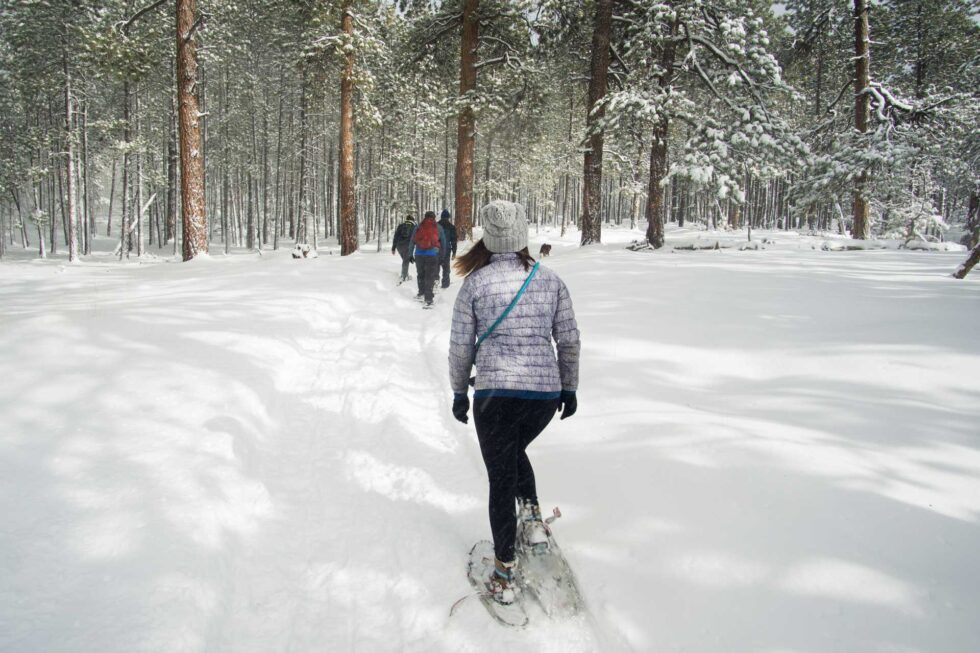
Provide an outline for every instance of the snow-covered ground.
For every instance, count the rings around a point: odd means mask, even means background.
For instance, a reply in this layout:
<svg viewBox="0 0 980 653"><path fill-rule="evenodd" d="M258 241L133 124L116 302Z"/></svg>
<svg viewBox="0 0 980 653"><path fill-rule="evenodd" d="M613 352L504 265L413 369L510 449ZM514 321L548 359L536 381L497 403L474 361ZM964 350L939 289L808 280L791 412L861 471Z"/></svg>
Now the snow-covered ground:
<svg viewBox="0 0 980 653"><path fill-rule="evenodd" d="M583 249L543 231L532 240L555 244L547 264L562 274L572 293L584 339L579 411L573 419L554 423L531 449L543 504L563 508L555 532L576 571L590 608L588 617L554 623L535 612L526 631L503 631L474 600L449 619L449 605L469 591L462 567L470 544L487 536L485 477L472 429L452 421L446 366L449 318L458 283L437 297L436 311L420 311L411 283L396 288L397 262L386 251L294 261L287 252L222 255L184 265L162 259L121 264L101 256L75 266L9 251L0 277L0 652L421 651L963 652L980 650L980 338L980 278L950 279L963 252L822 251L826 238L756 232L776 242L764 251L626 251L636 232L606 230L607 245ZM737 244L745 235L672 230L669 245L708 239Z"/></svg>

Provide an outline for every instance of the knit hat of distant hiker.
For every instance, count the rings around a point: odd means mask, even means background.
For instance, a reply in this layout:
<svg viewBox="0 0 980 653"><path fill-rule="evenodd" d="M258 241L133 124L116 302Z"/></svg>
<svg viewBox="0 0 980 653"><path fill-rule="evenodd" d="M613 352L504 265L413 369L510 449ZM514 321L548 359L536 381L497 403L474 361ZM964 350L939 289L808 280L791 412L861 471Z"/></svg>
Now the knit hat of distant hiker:
<svg viewBox="0 0 980 653"><path fill-rule="evenodd" d="M517 252L527 247L528 241L528 226L525 216L525 210L522 205L504 200L496 200L480 208L480 216L484 231L482 240L489 251L495 253Z"/></svg>
<svg viewBox="0 0 980 653"><path fill-rule="evenodd" d="M450 213L448 209L444 208L441 212L440 216L440 220L446 219L447 221L450 217Z"/></svg>

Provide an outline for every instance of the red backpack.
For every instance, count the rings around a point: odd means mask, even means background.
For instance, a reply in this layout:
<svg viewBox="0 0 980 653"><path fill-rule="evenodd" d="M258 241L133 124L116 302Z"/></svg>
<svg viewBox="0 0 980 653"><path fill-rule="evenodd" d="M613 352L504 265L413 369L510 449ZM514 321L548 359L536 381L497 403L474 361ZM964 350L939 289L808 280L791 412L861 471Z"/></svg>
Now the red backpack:
<svg viewBox="0 0 980 653"><path fill-rule="evenodd" d="M414 241L418 248L425 250L435 249L439 249L440 245L438 230L435 220L430 218L423 220L417 230L414 237Z"/></svg>

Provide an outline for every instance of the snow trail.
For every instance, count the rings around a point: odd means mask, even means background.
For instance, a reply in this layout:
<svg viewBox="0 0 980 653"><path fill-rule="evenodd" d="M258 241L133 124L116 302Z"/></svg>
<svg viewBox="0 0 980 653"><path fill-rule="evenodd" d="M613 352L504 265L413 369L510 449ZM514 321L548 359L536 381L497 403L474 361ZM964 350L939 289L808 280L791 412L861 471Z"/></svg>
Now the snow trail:
<svg viewBox="0 0 980 653"><path fill-rule="evenodd" d="M341 290L329 257L303 263L240 257L236 260L203 260L187 266L83 266L80 273L51 278L34 295L6 288L5 330L13 339L36 342L36 348L5 353L0 391L8 398L31 386L22 402L5 404L4 475L3 513L14 516L4 536L3 576L13 581L0 595L0 648L5 650L296 651L330 649L379 651L572 650L592 637L575 626L564 639L551 631L518 635L500 632L478 608L448 619L449 605L469 588L463 569L471 541L487 536L484 474L473 432L452 420L445 362L453 290L441 293L435 311L422 311L413 298L414 284L394 287L372 258L348 261ZM47 596L42 605L17 599L22 596ZM37 519L19 501L30 501Z"/></svg>

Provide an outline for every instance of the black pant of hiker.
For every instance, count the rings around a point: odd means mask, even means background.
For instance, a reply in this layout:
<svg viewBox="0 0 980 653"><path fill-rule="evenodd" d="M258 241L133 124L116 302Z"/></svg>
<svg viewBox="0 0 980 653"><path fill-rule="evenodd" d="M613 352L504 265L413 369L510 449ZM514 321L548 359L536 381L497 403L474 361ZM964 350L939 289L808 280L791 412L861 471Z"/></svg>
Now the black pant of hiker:
<svg viewBox="0 0 980 653"><path fill-rule="evenodd" d="M401 259L402 264L401 267L401 276L400 280L404 281L408 279L408 275L411 256L411 247L407 244L396 249Z"/></svg>
<svg viewBox="0 0 980 653"><path fill-rule="evenodd" d="M540 400L503 397L475 399L473 415L482 455L489 477L489 515L496 557L503 562L512 562L515 556L516 519L515 500L538 501L533 470L525 449L546 427L552 419L559 405L558 400Z"/></svg>
<svg viewBox="0 0 980 653"><path fill-rule="evenodd" d="M439 271L439 261L437 256L433 256L415 255L418 287L418 293L424 296L426 303L431 303L434 297L433 290L434 284L438 277Z"/></svg>
<svg viewBox="0 0 980 653"><path fill-rule="evenodd" d="M450 285L450 274L451 276L450 265L451 257L448 251L445 256L440 258L441 276L441 288L448 288Z"/></svg>

